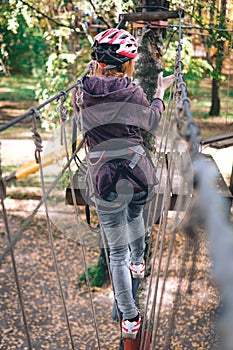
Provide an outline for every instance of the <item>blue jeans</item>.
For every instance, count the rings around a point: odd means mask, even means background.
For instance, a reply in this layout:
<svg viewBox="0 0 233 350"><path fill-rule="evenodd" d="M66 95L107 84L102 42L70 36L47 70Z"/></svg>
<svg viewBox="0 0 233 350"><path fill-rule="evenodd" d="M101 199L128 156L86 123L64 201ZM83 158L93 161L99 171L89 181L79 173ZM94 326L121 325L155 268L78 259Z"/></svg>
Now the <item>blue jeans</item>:
<svg viewBox="0 0 233 350"><path fill-rule="evenodd" d="M135 317L138 313L132 293L132 281L129 266L130 261L134 264L138 264L143 263L145 246L145 229L143 217L143 205L134 204L130 203L118 211L105 210L107 211L99 210L98 213L101 226L105 234L110 251L110 265L115 296L118 307L122 314L124 319L130 319ZM109 204L111 207L111 202Z"/></svg>

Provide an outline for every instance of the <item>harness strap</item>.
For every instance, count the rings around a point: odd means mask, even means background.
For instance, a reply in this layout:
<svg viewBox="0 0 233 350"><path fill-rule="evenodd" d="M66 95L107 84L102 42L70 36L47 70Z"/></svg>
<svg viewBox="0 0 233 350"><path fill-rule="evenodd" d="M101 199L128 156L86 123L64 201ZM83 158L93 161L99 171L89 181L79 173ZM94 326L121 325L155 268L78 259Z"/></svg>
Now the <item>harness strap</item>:
<svg viewBox="0 0 233 350"><path fill-rule="evenodd" d="M132 154L130 153L135 153L129 165L131 169L134 169L140 158L141 157L146 155L144 148L140 145L130 147L121 149L113 150L107 150L90 152L89 157L89 162L91 166L97 165L102 159L107 158L118 158L124 156ZM92 159L99 159L94 163L90 161Z"/></svg>
<svg viewBox="0 0 233 350"><path fill-rule="evenodd" d="M85 208L86 220L89 227L93 232L99 233L100 231L100 226L99 224L96 226L95 227L91 225L91 216L89 204L86 203Z"/></svg>

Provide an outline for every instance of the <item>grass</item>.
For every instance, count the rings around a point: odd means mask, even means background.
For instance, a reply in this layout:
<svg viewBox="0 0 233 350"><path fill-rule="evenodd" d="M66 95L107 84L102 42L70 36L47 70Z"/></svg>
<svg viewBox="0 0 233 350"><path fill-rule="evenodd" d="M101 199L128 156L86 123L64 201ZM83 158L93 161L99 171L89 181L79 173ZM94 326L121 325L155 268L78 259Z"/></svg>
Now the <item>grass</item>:
<svg viewBox="0 0 233 350"><path fill-rule="evenodd" d="M0 77L0 124L3 125L5 124L13 118L18 116L22 114L30 108L38 104L35 98L35 92L38 79L33 77L26 77L19 75L16 75L8 77ZM31 138L32 134L30 130L31 126L30 120L24 120L1 133L1 138L4 139L27 139ZM48 139L49 135L38 124L38 129L43 135L43 139Z"/></svg>
<svg viewBox="0 0 233 350"><path fill-rule="evenodd" d="M194 119L199 120L197 119L208 118L209 121L213 121L214 118L209 116L209 112L211 105L211 79L206 78L201 81L200 86L196 86L192 85L192 86L188 92L188 96L190 96L191 104L191 109ZM221 84L220 91L221 109L219 119L223 117L223 121L226 121L226 118L229 122L233 122L233 83L232 81L228 92L227 81L226 81ZM229 96L227 95L229 91Z"/></svg>
<svg viewBox="0 0 233 350"><path fill-rule="evenodd" d="M32 77L26 77L19 75L14 75L16 76L6 77L1 77L0 80L0 101L9 101L13 102L26 101L35 101L35 88L37 83L37 79Z"/></svg>

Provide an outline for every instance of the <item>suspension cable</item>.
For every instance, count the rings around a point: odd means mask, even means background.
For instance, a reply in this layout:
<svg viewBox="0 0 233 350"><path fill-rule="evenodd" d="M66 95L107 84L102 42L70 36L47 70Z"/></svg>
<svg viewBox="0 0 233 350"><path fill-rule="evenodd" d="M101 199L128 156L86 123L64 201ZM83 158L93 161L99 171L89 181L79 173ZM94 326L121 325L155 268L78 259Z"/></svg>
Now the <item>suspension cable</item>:
<svg viewBox="0 0 233 350"><path fill-rule="evenodd" d="M38 111L47 105L54 101L59 99L63 94L68 92L80 85L82 80L87 76L88 76L91 71L92 68L89 67L89 68L85 74L79 79L78 79L76 83L68 87L64 90L62 90L55 95L43 102L34 108L29 109L28 112L25 113L15 118L11 121L1 127L0 128L0 132L1 132L18 123L22 121L28 117L34 115L35 111Z"/></svg>
<svg viewBox="0 0 233 350"><path fill-rule="evenodd" d="M181 46L179 43L177 54L177 74L180 84L182 98L180 102L187 120L187 127L186 134L184 135L190 146L190 153L194 169L194 173L197 181L196 195L194 199L195 205L191 206L187 220L186 233L196 234L198 224L203 224L209 237L211 251L214 263L214 267L215 277L220 286L223 298L224 310L221 320L221 325L218 327L221 333L222 343L224 349L228 350L232 349L233 343L233 335L232 331L233 327L233 304L232 300L233 292L232 283L233 277L232 270L228 267L232 265L233 257L232 251L233 246L232 231L232 227L226 214L227 209L225 201L217 192L217 187L216 183L218 174L212 160L206 159L198 153L199 142L198 137L198 129L192 118L187 97L181 69L180 52L181 54ZM181 27L179 30L179 38L181 38Z"/></svg>
<svg viewBox="0 0 233 350"><path fill-rule="evenodd" d="M4 251L0 256L0 267L3 262L5 258L10 251L22 237L22 233L26 230L37 213L44 201L45 200L47 199L54 188L58 183L61 179L65 172L68 168L69 164L73 161L76 156L76 155L80 150L84 143L84 139L82 139L79 145L76 150L72 155L69 160L64 166L62 170L58 176L56 177L47 190L37 205L34 209L29 217L22 223L20 227L15 234L13 239L11 241L7 246Z"/></svg>
<svg viewBox="0 0 233 350"><path fill-rule="evenodd" d="M64 311L69 337L72 350L75 350L75 348L71 331L66 304L63 290L61 280L60 272L57 259L54 243L54 240L51 227L51 223L49 217L47 201L47 199L44 199L44 205L46 217L47 226L49 237L50 244L53 258L55 270L59 288L61 298ZM32 130L35 144L36 148L35 153L36 162L39 164L42 194L44 198L46 192L45 190L45 186L43 170L41 158L42 144L42 140L39 133L38 132L36 122L36 117L37 116L33 115L33 126Z"/></svg>
<svg viewBox="0 0 233 350"><path fill-rule="evenodd" d="M91 305L92 315L93 318L97 341L98 345L98 349L102 349L100 347L100 340L98 328L97 324L97 320L95 311L94 304L91 291L90 280L88 272L88 268L85 254L83 237L79 226L80 226L79 218L78 213L78 206L76 200L74 185L72 173L71 168L69 163L68 169L70 185L71 185L71 193L75 211L75 215L77 223L77 229L78 231L81 248L84 267L86 278ZM64 104L65 98L65 96L62 97L64 98L60 98L60 104L59 108L61 125L62 126L61 131L63 133L63 137L65 147L67 162L69 161L69 152L67 139L67 135L65 122L67 119L67 110Z"/></svg>
<svg viewBox="0 0 233 350"><path fill-rule="evenodd" d="M171 93L170 96L167 110L166 115L164 119L162 137L163 138L165 137L162 162L161 166L161 172L160 172L158 188L156 192L156 200L154 210L152 217L152 225L150 235L149 247L148 251L152 250L151 249L153 233L153 228L154 228L153 224L155 221L158 210L158 205L160 194L162 179L163 170L165 165L165 156L168 144L168 139L171 122ZM155 267L155 260L156 260L159 241L161 231L162 217L164 207L165 203L165 194L162 198L162 203L160 211L159 222L159 226L156 241L152 258L152 266L146 302L145 310L145 314L147 314L149 305L150 294L152 293L152 282L153 274ZM146 327L146 320L143 321L142 328L142 339L144 339L144 335ZM152 324L153 312L150 313L148 320L148 325ZM161 154L163 139L161 139L159 151L159 158ZM149 335L148 332L145 340L145 344L147 344ZM143 344L141 340L140 350L142 349ZM168 121L168 126L165 127L167 119ZM167 132L165 135L165 128ZM158 270L158 276L159 274L159 268ZM155 290L154 294L155 296L156 292Z"/></svg>
<svg viewBox="0 0 233 350"><path fill-rule="evenodd" d="M166 229L167 227L168 212L170 204L170 194L172 190L171 186L171 182L169 178L173 171L172 168L172 162L170 161L168 166L167 173L166 181L164 187L164 192L161 209L161 213L159 223L158 232L155 245L152 261L152 267L150 284L151 294L152 292L152 277L155 270L155 264L158 254L158 260L156 268L156 273L155 286L153 286L153 298L150 313L149 319L149 323L152 328L154 335L156 330L154 321L155 315L155 310L157 302L158 291L160 274L162 265L162 258L164 249ZM170 121L167 132L166 139L166 143L164 152L163 163L164 163L166 159L165 155L168 149L168 147L172 150L174 150L175 135L171 127L172 125L172 120L171 116L172 110L171 108L170 113ZM145 350L148 344L149 338L149 333L147 333L145 342L144 346ZM168 138L171 132L171 143L172 144L168 145ZM153 342L153 336L152 339Z"/></svg>
<svg viewBox="0 0 233 350"><path fill-rule="evenodd" d="M154 295L152 303L152 307L149 318L150 323L152 326L152 334L151 347L153 348L158 327L160 313L165 287L171 255L175 240L176 232L176 227L172 234L172 238L169 245L167 260L163 277L162 287L160 297L157 313L154 318L156 302L158 290L158 284L162 258L162 254L164 247L164 241L167 224L167 217L169 206L169 198L168 194L170 193L169 188L171 185L168 180L165 189L167 195L164 195L162 208L164 216L163 226L161 218L159 223L158 234L162 230L162 235L160 245L160 251L158 259L158 267ZM192 154L197 154L199 142L197 138L198 132L197 127L192 118L189 106L189 102L186 91L186 84L184 83L182 71L181 52L182 48L181 43L182 36L181 31L181 15L179 14L180 19L179 28L179 43L177 48L176 63L176 86L178 94L176 93L180 101L177 103L179 114L184 114L186 117L187 131L185 138L191 143L190 152ZM152 283L152 278L158 246L159 235L157 235L152 265L151 278L149 282L149 290L146 303L146 309L148 308L149 296ZM142 349L143 343L145 326L143 323L142 330L142 337L140 346L140 350ZM149 341L149 333L147 333L145 342L144 343L144 349L146 349ZM178 218L181 202L180 200L176 216L176 222ZM171 161L168 170L168 174L173 171L171 168ZM179 116L175 119L180 124L181 120ZM172 324L169 325L169 335L171 332Z"/></svg>
<svg viewBox="0 0 233 350"><path fill-rule="evenodd" d="M24 327L26 334L29 350L32 350L33 348L28 325L24 303L21 287L18 274L16 262L13 248L11 246L10 251L13 268L16 285L22 314ZM1 202L3 217L4 224L6 229L7 236L9 244L11 244L12 240L11 238L12 236L11 230L9 224L8 218L4 202L5 197L6 193L5 186L4 182L2 178L1 159L1 154L0 155L0 186ZM0 142L0 146L1 148L1 143Z"/></svg>

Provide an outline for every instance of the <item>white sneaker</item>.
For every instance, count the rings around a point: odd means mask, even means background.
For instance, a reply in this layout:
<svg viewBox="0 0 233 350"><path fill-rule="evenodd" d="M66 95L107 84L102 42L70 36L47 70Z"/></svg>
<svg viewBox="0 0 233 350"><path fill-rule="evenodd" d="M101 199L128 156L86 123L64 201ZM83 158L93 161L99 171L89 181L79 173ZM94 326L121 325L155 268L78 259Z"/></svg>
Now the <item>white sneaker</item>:
<svg viewBox="0 0 233 350"><path fill-rule="evenodd" d="M130 268L132 275L133 278L137 278L141 279L144 278L145 270L145 264L144 262L142 263L137 265L135 264L130 263Z"/></svg>
<svg viewBox="0 0 233 350"><path fill-rule="evenodd" d="M136 339L137 334L140 328L141 318L139 313L139 317L138 321L135 321L131 322L128 320L122 320L122 337L125 338Z"/></svg>

